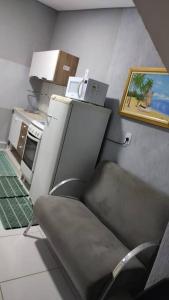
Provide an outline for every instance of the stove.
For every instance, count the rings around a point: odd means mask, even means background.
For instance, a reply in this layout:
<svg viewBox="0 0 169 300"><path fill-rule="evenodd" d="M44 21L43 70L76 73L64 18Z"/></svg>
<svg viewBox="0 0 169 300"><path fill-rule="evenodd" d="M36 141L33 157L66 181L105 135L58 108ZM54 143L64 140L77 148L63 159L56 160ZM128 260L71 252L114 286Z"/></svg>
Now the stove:
<svg viewBox="0 0 169 300"><path fill-rule="evenodd" d="M35 120L29 125L28 130L27 137L26 141L25 146L23 157L21 164L21 168L22 174L30 185L31 183L34 171L38 153L39 149L40 143L46 123L46 121L37 121Z"/></svg>
<svg viewBox="0 0 169 300"><path fill-rule="evenodd" d="M43 131L45 126L47 123L48 122L44 120L40 121L34 120L32 122L33 125L36 125L34 126Z"/></svg>

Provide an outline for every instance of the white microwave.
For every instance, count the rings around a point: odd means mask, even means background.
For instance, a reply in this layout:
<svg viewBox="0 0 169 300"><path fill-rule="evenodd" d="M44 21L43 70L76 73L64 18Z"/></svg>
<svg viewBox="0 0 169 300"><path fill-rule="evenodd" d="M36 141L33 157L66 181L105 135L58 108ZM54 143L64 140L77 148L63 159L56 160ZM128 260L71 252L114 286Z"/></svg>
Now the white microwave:
<svg viewBox="0 0 169 300"><path fill-rule="evenodd" d="M85 101L90 103L102 106L104 106L104 104L108 88L108 84L103 83L90 78L89 79L85 79L81 77L69 77L68 83L65 96L69 98L76 99L81 101Z"/></svg>

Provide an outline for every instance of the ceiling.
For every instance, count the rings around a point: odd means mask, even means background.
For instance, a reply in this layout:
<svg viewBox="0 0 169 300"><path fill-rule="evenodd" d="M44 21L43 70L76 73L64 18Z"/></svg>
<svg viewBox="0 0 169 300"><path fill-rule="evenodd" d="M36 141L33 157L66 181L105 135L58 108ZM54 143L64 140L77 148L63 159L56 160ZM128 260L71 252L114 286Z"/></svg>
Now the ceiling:
<svg viewBox="0 0 169 300"><path fill-rule="evenodd" d="M84 0L86 1L82 0L37 0L40 2L48 6L60 11L65 10L77 10L90 9L109 8L129 7L134 7L134 4L132 0Z"/></svg>

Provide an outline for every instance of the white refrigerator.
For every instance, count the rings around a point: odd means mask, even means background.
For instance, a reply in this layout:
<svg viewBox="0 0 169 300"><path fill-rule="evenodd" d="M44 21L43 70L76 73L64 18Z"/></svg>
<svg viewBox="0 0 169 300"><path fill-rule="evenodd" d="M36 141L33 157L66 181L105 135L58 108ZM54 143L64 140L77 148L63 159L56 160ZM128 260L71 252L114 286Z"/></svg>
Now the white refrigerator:
<svg viewBox="0 0 169 300"><path fill-rule="evenodd" d="M39 196L48 194L51 189L58 183L63 180L70 178L79 178L85 181L89 179L93 172L96 164L111 111L106 108L88 103L74 100L64 97L56 95L52 95L49 106L47 123L44 130L37 159L30 190L30 195L34 203ZM70 184L70 186L64 187L56 193L66 194L71 192L76 195L75 189L79 189L82 187L75 184Z"/></svg>

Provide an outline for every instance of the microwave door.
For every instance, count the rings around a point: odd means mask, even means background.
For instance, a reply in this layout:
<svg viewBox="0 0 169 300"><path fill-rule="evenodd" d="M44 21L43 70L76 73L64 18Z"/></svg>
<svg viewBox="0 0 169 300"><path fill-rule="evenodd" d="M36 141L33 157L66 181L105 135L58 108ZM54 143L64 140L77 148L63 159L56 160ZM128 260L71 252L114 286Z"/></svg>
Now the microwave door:
<svg viewBox="0 0 169 300"><path fill-rule="evenodd" d="M79 81L72 81L70 84L70 91L71 97L79 100L84 100L84 97L87 85L87 80L82 79Z"/></svg>
<svg viewBox="0 0 169 300"><path fill-rule="evenodd" d="M70 84L69 88L71 97L74 98L78 98L78 100L81 96L82 90L82 86L83 80L78 81L80 80L75 81L77 80L73 81L71 81Z"/></svg>
<svg viewBox="0 0 169 300"><path fill-rule="evenodd" d="M69 77L68 85L66 91L66 97L72 98L75 99L79 99L79 95L81 94L81 85L83 81L83 78L81 77Z"/></svg>

